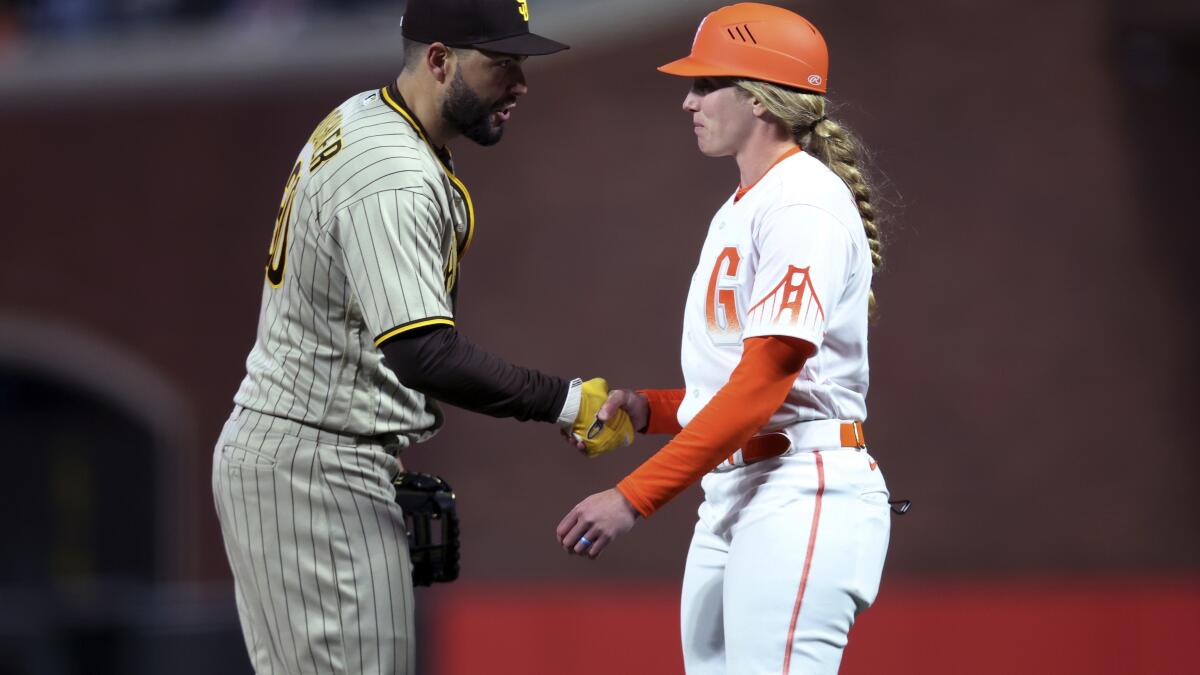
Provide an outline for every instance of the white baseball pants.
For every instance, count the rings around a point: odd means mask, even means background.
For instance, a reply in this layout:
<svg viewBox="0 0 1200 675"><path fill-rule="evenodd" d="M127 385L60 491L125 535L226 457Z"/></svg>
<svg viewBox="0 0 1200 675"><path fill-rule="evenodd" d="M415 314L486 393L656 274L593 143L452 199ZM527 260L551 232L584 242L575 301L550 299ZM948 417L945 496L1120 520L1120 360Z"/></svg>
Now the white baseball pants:
<svg viewBox="0 0 1200 675"><path fill-rule="evenodd" d="M889 493L880 470L866 451L849 448L827 448L768 459L745 466L708 474L701 482L705 493L687 560L682 592L681 623L685 668L688 675L835 675L838 670L847 636L857 614L869 606L877 594L890 531Z"/></svg>

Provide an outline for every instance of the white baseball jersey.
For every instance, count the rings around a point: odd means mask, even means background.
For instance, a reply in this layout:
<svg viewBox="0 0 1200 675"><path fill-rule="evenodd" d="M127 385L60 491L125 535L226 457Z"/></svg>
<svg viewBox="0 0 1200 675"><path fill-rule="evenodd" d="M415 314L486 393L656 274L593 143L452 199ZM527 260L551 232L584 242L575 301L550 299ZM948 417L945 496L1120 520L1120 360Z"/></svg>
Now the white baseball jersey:
<svg viewBox="0 0 1200 675"><path fill-rule="evenodd" d="M785 401L762 431L783 431L793 440L792 453L744 464L738 455L701 479L705 495L684 570L680 627L687 675L727 675L731 673L837 674L846 639L858 613L875 601L890 532L887 486L877 464L863 447L841 447L837 430L822 443L799 444L804 429L828 426L819 420L864 420L868 376L866 345L871 268L868 243L857 208L843 182L817 159L801 152L781 160L739 200L728 200L713 218L687 301L681 359L687 390L677 416L686 425L727 381L741 357L744 338L775 335L800 338L815 346Z"/></svg>
<svg viewBox="0 0 1200 675"><path fill-rule="evenodd" d="M255 411L346 434L369 436L395 434L411 443L427 439L441 426L442 416L436 402L402 385L384 362L379 345L404 331L433 324L454 324L454 294L459 262L473 236L474 214L468 191L450 170L448 155L441 159L424 139L424 132L391 88L357 94L337 108L322 122L301 151L286 186L269 255L256 343L247 360L247 375L234 401Z"/></svg>
<svg viewBox="0 0 1200 675"><path fill-rule="evenodd" d="M772 432L803 421L826 419L865 420L868 379L866 344L869 296L872 270L868 245L859 213L845 184L820 161L801 151L781 161L738 201L731 197L713 217L687 297L680 362L688 391L678 411L679 424L686 425L727 381L742 356L742 340L752 337L774 335L797 337L814 345L818 350L805 364L786 401L763 430Z"/></svg>

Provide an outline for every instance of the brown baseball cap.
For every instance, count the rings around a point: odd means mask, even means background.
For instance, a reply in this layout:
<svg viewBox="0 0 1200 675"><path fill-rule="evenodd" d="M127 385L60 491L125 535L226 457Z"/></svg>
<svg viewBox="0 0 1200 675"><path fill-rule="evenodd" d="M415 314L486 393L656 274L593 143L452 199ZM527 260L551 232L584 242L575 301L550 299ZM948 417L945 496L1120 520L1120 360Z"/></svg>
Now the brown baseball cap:
<svg viewBox="0 0 1200 675"><path fill-rule="evenodd" d="M500 53L518 55L545 55L568 49L568 45L531 33L529 29L529 8L527 0L408 0L402 22L402 35L406 38L423 43L440 42L450 47L476 48Z"/></svg>

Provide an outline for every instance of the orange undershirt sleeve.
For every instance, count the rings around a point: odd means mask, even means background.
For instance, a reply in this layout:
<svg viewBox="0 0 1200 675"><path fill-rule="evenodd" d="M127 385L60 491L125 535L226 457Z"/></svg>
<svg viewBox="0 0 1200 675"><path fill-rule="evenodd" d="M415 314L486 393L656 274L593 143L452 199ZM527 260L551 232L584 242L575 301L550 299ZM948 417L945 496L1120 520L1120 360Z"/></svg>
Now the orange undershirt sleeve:
<svg viewBox="0 0 1200 675"><path fill-rule="evenodd" d="M802 340L777 336L751 338L744 341L743 356L727 382L698 414L665 446L616 486L643 517L647 517L687 487L701 478L747 442L783 403L806 359L813 350L812 345Z"/></svg>
<svg viewBox="0 0 1200 675"><path fill-rule="evenodd" d="M644 389L636 392L646 397L649 407L649 417L646 428L638 431L647 434L678 434L682 429L677 418L678 409L684 397L686 390L682 388L676 389Z"/></svg>

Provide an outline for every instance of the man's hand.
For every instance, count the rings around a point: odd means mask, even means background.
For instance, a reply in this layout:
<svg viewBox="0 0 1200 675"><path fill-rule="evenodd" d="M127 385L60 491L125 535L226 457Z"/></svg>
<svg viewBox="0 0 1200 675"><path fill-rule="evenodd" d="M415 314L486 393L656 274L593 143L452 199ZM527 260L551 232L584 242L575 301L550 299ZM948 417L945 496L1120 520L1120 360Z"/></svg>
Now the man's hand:
<svg viewBox="0 0 1200 675"><path fill-rule="evenodd" d="M630 530L635 522L638 513L625 497L615 488L589 496L573 508L560 522L556 530L559 541L568 553L584 555L594 559L618 536Z"/></svg>
<svg viewBox="0 0 1200 675"><path fill-rule="evenodd" d="M630 428L639 431L644 431L647 425L649 417L649 407L645 397L633 390L627 389L617 389L607 393L607 397L595 415L595 419L606 426L615 426L621 424L621 418L628 418ZM564 433L568 441L578 449L592 456L600 453L589 451L586 444L571 433ZM582 421L584 411L580 410L580 420ZM629 434L630 442L632 442L632 434Z"/></svg>
<svg viewBox="0 0 1200 675"><path fill-rule="evenodd" d="M609 398L607 382L601 378L594 378L580 383L577 412L569 428L563 427L569 440L590 457L595 456L632 443L634 432L633 426L627 413L619 408L604 418L600 418L598 413Z"/></svg>

